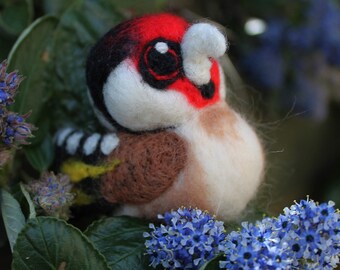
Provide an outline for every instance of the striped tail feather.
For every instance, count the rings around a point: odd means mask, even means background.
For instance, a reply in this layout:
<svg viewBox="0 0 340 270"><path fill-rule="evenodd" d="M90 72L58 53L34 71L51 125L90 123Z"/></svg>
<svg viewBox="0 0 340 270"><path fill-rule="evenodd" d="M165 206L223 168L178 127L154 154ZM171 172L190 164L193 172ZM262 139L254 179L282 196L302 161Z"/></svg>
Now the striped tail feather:
<svg viewBox="0 0 340 270"><path fill-rule="evenodd" d="M100 182L98 177L107 172L114 170L119 161L117 160L113 160L108 163L103 161L119 144L119 139L116 133L109 133L103 134L86 132L75 128L67 127L58 131L54 138L56 147L56 162L55 166L57 170L69 176L71 181L75 184L73 191L77 193L77 199L75 203L78 205L89 205L95 202L108 209L113 208L102 197L99 190Z"/></svg>
<svg viewBox="0 0 340 270"><path fill-rule="evenodd" d="M100 176L115 169L119 162L118 160L113 160L108 163L103 161L119 144L119 139L116 133L107 133L103 134L95 133L91 133L70 127L66 127L58 131L54 138L56 149L56 154L55 169L60 172L68 175L73 185L73 192L77 195L74 204L78 206L72 210L74 215L87 215L89 211L95 211L99 214L105 213L109 214L115 206L107 202L102 196L100 189Z"/></svg>
<svg viewBox="0 0 340 270"><path fill-rule="evenodd" d="M73 157L77 159L81 160L87 163L95 163L101 158L109 155L119 144L119 139L116 133L105 133L107 134L92 133L92 134L84 131L75 129L70 127L68 127L61 130L57 133L55 137L55 141L57 148L57 155L65 160L65 159Z"/></svg>

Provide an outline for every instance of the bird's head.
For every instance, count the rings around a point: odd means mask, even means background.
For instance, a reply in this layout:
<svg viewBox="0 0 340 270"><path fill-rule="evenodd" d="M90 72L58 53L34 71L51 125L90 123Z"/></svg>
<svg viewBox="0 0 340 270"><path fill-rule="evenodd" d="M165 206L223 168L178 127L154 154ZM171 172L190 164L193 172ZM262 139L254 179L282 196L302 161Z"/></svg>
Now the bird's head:
<svg viewBox="0 0 340 270"><path fill-rule="evenodd" d="M121 126L132 131L144 131L170 127L179 125L191 117L195 112L215 103L224 98L225 92L223 73L217 59L225 53L227 46L226 38L215 26L205 23L190 24L180 17L170 14L159 14L146 16L130 20L116 26L100 39L90 52L87 62L86 76L91 98L96 112L102 122L108 127Z"/></svg>

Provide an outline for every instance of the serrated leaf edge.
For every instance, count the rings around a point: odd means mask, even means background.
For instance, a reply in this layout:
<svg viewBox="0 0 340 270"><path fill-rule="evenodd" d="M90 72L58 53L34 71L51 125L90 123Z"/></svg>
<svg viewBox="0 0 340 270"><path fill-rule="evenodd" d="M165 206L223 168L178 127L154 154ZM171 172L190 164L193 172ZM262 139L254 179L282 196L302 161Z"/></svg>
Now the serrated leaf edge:
<svg viewBox="0 0 340 270"><path fill-rule="evenodd" d="M139 218L127 216L117 216L113 217L108 217L97 220L90 224L84 232L89 238L90 240L91 235L96 229L102 225L107 227L106 223L111 223L117 220L121 222L135 222L137 226L133 228L130 228L132 233L135 229L134 228L140 229L145 228L145 232L146 230L147 232L148 228L149 221L144 220ZM117 260L116 261L108 262L109 266L113 267L118 264L121 261L128 257L135 252L131 251L133 252L126 254L126 256L121 257ZM124 232L130 232L130 230L126 229L125 230ZM137 248L133 250L139 250L141 248ZM109 234L110 236L114 236L114 234ZM142 256L144 255L146 254L142 254ZM95 243L95 241L92 242ZM116 268L111 268L114 269Z"/></svg>
<svg viewBox="0 0 340 270"><path fill-rule="evenodd" d="M103 224L112 220L116 220L123 219L135 221L143 221L143 220L138 218L126 216L118 216L114 217L105 217L95 221L90 224L83 233L86 235L102 224ZM147 227L149 223L150 222L145 221L145 226Z"/></svg>

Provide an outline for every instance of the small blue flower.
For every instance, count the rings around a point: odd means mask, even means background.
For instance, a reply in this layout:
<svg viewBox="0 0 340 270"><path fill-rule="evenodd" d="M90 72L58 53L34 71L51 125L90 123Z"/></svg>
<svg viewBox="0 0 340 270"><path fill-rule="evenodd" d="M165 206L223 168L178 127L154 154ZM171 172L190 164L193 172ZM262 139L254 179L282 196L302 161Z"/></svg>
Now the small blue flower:
<svg viewBox="0 0 340 270"><path fill-rule="evenodd" d="M15 147L24 144L28 144L27 139L33 137L32 132L35 128L32 124L26 123L25 119L30 115L28 114L22 116L12 112L6 112L2 115L1 124L0 135L4 144L8 146L12 146Z"/></svg>
<svg viewBox="0 0 340 270"><path fill-rule="evenodd" d="M8 62L4 61L0 64L0 106L6 106L11 105L14 101L14 97L22 79L18 74L16 71L9 73L5 72L7 71L7 63Z"/></svg>
<svg viewBox="0 0 340 270"><path fill-rule="evenodd" d="M15 135L15 130L14 132L13 128L9 127L7 127L5 132L7 137L11 137Z"/></svg>
<svg viewBox="0 0 340 270"><path fill-rule="evenodd" d="M167 269L198 269L206 262L210 260L220 253L221 248L225 238L223 222L217 221L207 213L198 209L186 208L181 208L176 211L172 211L158 217L166 224L156 228L154 224L150 224L151 233L144 233L144 237L149 239L145 241L146 251L150 258L150 265L155 268L160 265Z"/></svg>
<svg viewBox="0 0 340 270"><path fill-rule="evenodd" d="M3 105L8 105L12 103L13 101L12 95L7 92L4 92L6 91L0 89L0 104Z"/></svg>
<svg viewBox="0 0 340 270"><path fill-rule="evenodd" d="M21 123L24 122L24 118L22 116L15 114L11 113L13 114L9 114L7 117L7 122L11 124L15 122L17 123Z"/></svg>

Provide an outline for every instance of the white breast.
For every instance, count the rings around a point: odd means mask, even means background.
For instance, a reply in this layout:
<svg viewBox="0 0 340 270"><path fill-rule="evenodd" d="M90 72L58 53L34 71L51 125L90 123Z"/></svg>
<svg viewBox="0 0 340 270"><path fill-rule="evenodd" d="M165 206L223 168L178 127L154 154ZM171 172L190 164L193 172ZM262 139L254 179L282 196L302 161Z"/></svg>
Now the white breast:
<svg viewBox="0 0 340 270"><path fill-rule="evenodd" d="M200 111L194 119L177 129L177 133L186 139L189 143L189 151L192 155L187 166L187 173L184 180L191 182L192 188L196 185L200 185L202 190L204 190L204 194L197 194L197 196L205 196L206 204L210 211L222 218L226 220L234 217L240 213L255 194L261 181L264 164L263 152L257 136L250 126L237 114L227 107L227 103L222 103L209 107Z"/></svg>

